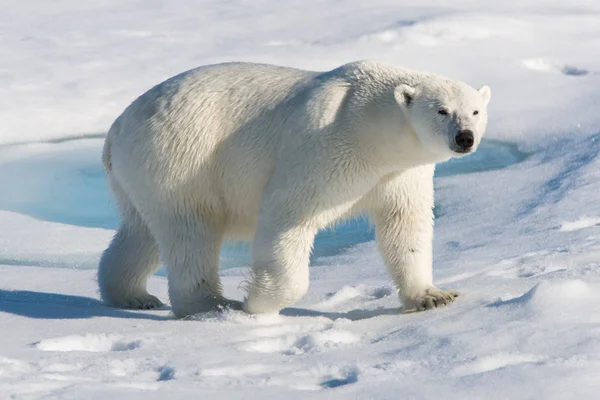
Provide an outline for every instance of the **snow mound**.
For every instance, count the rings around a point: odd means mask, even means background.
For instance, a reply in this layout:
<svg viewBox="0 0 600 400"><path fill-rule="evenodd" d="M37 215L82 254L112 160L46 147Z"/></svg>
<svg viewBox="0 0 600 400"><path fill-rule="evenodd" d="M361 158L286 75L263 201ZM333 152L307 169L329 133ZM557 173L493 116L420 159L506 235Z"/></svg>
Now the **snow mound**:
<svg viewBox="0 0 600 400"><path fill-rule="evenodd" d="M523 60L523 65L527 68L531 70L545 72L550 72L559 73L567 76L582 77L591 73L586 69L567 64L555 63L545 59L539 58L532 58Z"/></svg>
<svg viewBox="0 0 600 400"><path fill-rule="evenodd" d="M489 305L502 308L507 307L527 310L533 316L544 318L551 318L572 320L580 318L580 310L586 310L591 313L596 311L600 311L600 306L598 302L600 296L584 281L577 279L576 280L554 281L545 281L537 284L525 293L519 296L505 300L499 300ZM600 315L593 318L598 320Z"/></svg>
<svg viewBox="0 0 600 400"><path fill-rule="evenodd" d="M362 37L361 40L371 42L377 41L386 44L413 43L420 46L439 46L448 44L459 43L496 38L513 38L521 35L530 34L531 29L529 25L518 19L507 16L474 13L458 15L443 15L417 20L402 20L395 23L392 27L371 33Z"/></svg>
<svg viewBox="0 0 600 400"><path fill-rule="evenodd" d="M565 232L569 232L587 228L595 226L600 225L600 218L583 217L573 222L564 222L561 226L559 230Z"/></svg>
<svg viewBox="0 0 600 400"><path fill-rule="evenodd" d="M73 351L98 352L121 351L133 350L141 346L141 341L121 341L118 337L107 335L96 335L89 334L85 335L75 335L59 338L45 339L35 344L36 348L43 351L72 352Z"/></svg>

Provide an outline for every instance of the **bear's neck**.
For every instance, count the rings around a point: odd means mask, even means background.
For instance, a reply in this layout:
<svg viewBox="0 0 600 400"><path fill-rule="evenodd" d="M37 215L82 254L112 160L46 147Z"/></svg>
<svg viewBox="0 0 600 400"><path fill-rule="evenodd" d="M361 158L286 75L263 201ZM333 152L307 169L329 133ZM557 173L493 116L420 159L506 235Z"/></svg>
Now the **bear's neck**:
<svg viewBox="0 0 600 400"><path fill-rule="evenodd" d="M374 173L383 177L391 173L400 172L409 169L427 165L435 164L446 161L450 158L449 156L437 154L430 151L423 145L410 125L405 125L405 128L400 132L394 131L393 127L380 126L378 132L370 132L366 130L355 131L352 135L357 149L359 149L356 153L362 159L362 163L370 169ZM384 146L377 141L382 138L386 139Z"/></svg>

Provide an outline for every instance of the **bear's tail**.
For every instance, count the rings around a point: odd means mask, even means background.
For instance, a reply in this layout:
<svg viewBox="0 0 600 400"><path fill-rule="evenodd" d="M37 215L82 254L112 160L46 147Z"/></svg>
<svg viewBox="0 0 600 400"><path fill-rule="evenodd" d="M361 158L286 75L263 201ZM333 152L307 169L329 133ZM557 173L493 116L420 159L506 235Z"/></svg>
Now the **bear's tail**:
<svg viewBox="0 0 600 400"><path fill-rule="evenodd" d="M103 149L102 156L102 161L105 168L106 172L110 173L112 169L111 156L111 141L112 137L116 134L120 128L120 118L117 118L111 126L106 136Z"/></svg>

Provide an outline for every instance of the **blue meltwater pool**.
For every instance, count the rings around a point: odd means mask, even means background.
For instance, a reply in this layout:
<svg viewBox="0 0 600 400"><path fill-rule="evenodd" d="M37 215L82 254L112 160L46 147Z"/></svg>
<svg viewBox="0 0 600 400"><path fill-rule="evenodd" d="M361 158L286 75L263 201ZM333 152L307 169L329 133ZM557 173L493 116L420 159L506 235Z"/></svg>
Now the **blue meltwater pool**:
<svg viewBox="0 0 600 400"><path fill-rule="evenodd" d="M114 229L118 226L118 217L115 204L108 189L100 160L103 138L85 138L71 140L0 147L0 186L4 189L0 200L0 209L29 215L44 220L80 226ZM437 177L499 169L524 160L528 155L520 152L514 144L488 140L484 140L475 154L438 165L436 172ZM316 239L313 254L313 262L321 257L335 255L357 244L374 239L374 232L365 219L348 221L319 233ZM221 259L221 268L242 266L249 263L249 246L245 243L226 243L223 249Z"/></svg>

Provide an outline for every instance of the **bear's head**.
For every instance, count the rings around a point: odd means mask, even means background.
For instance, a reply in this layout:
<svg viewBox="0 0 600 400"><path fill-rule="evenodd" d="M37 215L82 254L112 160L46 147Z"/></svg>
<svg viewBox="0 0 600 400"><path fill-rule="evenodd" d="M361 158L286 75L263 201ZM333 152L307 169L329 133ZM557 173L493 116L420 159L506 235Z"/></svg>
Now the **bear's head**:
<svg viewBox="0 0 600 400"><path fill-rule="evenodd" d="M491 90L488 86L484 86L477 90L461 82L442 79L430 80L424 85L417 85L413 86L402 84L395 88L395 97L404 112L419 140L426 149L442 158L459 157L469 154L476 150L485 132L487 125L487 108L491 95Z"/></svg>

